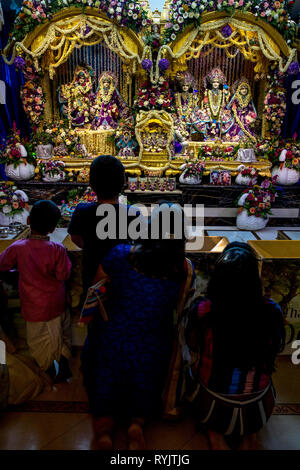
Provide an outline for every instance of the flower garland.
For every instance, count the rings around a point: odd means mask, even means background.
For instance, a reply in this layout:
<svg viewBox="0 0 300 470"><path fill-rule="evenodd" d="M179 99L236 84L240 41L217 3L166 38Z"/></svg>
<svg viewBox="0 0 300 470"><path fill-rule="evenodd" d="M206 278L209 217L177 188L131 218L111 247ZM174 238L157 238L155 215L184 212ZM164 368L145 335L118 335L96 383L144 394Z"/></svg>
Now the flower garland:
<svg viewBox="0 0 300 470"><path fill-rule="evenodd" d="M281 129L286 110L286 93L283 81L284 76L281 72L276 72L267 76L268 82L270 83L268 91L265 98L264 105L264 114L266 121L266 127L267 135L272 136L281 135Z"/></svg>
<svg viewBox="0 0 300 470"><path fill-rule="evenodd" d="M168 112L174 112L173 99L172 93L170 89L168 81L165 80L164 77L160 77L158 83L154 85L150 80L143 83L140 90L135 98L134 105L134 109L138 112L141 110L149 111L147 110L164 110Z"/></svg>
<svg viewBox="0 0 300 470"><path fill-rule="evenodd" d="M276 189L274 185L276 181L276 178L274 178L270 181L267 177L261 184L261 186L255 185L249 189L245 189L242 194L248 194L242 206L239 207L239 214L243 209L247 210L248 215L251 216L260 217L266 219L270 215L272 215L271 204L275 201L276 195ZM238 206L238 201L236 203Z"/></svg>
<svg viewBox="0 0 300 470"><path fill-rule="evenodd" d="M27 57L25 60L20 56L17 56L14 61L17 69L21 69L26 80L23 86L21 93L21 98L24 110L31 122L35 127L38 126L42 119L44 114L45 103L46 101L40 81L41 73L36 70L31 59Z"/></svg>
<svg viewBox="0 0 300 470"><path fill-rule="evenodd" d="M14 193L17 189L17 186L12 186L6 183L0 185L0 212L7 216L12 216L16 214L20 213L25 209L29 210L28 202L27 204L20 195Z"/></svg>
<svg viewBox="0 0 300 470"><path fill-rule="evenodd" d="M296 23L292 20L290 15L294 2L289 0L268 0L264 1L258 0L186 0L172 0L169 7L170 15L169 20L165 26L165 43L175 40L180 33L189 25L199 26L201 23L201 18L203 13L215 11L225 11L231 16L237 11L253 13L257 17L269 23L277 29L290 44L296 32ZM228 24L229 28L224 26L222 33L225 38L230 37L233 32Z"/></svg>
<svg viewBox="0 0 300 470"><path fill-rule="evenodd" d="M51 20L54 14L65 8L76 7L82 11L87 7L93 7L106 14L108 18L117 21L121 26L126 27L138 32L150 22L147 11L138 1L134 0L131 1L119 0L33 0L24 0L20 11L15 21L14 28L11 35L16 41L22 41L25 36L36 28L37 24L44 23Z"/></svg>

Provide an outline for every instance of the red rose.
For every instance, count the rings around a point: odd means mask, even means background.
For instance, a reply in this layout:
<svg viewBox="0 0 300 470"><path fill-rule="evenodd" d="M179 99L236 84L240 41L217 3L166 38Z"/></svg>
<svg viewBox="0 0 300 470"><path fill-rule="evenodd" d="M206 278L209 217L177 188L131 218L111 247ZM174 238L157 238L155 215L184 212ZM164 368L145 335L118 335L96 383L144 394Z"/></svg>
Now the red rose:
<svg viewBox="0 0 300 470"><path fill-rule="evenodd" d="M288 150L286 154L286 158L288 159L292 159L294 156L292 151L290 150Z"/></svg>

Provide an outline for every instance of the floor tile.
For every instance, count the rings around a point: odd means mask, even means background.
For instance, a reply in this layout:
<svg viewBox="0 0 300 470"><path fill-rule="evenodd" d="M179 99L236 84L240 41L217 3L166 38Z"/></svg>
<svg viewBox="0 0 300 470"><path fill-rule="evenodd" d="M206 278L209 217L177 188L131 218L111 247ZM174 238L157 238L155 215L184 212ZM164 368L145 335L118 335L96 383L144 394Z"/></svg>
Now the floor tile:
<svg viewBox="0 0 300 470"><path fill-rule="evenodd" d="M8 412L0 414L0 450L39 450L49 442L58 437L86 418L86 415L76 414L62 414L40 413L19 413Z"/></svg>

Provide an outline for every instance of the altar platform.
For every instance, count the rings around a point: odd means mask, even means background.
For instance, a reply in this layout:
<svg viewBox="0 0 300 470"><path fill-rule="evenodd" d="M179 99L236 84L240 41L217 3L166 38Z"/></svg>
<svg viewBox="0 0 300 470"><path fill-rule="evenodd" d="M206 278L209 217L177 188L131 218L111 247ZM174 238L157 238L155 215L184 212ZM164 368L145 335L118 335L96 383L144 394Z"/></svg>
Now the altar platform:
<svg viewBox="0 0 300 470"><path fill-rule="evenodd" d="M147 206L157 203L161 200L177 203L181 205L190 204L204 204L205 225L215 225L234 227L237 212L236 202L246 186L235 185L225 186L218 186L206 184L204 179L204 184L198 185L186 185L178 183L174 191L131 191L125 188L124 195L128 198L128 202L132 204L140 203ZM268 226L300 227L300 185L277 187L279 195L272 206L272 214L268 222ZM71 183L67 182L51 183L47 183L36 181L31 181L27 182L18 182L18 188L24 190L28 195L31 203L41 199L51 199L59 205L62 200L66 200L69 191L73 189L88 187L88 183Z"/></svg>

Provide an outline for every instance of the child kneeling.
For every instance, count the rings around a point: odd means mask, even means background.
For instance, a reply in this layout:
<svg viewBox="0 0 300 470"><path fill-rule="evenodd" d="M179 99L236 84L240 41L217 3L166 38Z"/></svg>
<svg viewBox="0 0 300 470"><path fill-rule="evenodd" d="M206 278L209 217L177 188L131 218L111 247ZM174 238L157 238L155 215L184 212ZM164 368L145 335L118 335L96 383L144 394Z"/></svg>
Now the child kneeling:
<svg viewBox="0 0 300 470"><path fill-rule="evenodd" d="M0 256L0 271L7 271L17 266L19 274L19 292L21 303L22 314L26 322L26 330L27 342L31 356L35 359L39 366L58 382L69 379L72 375L69 366L69 360L71 356L71 327L70 316L66 311L66 300L65 281L70 277L71 265L65 248L60 244L50 241L48 234L54 231L60 218L60 211L53 201L37 201L33 206L29 218L31 233L28 239L18 240L8 247ZM56 372L54 360L59 361L59 372L55 378Z"/></svg>
<svg viewBox="0 0 300 470"><path fill-rule="evenodd" d="M207 289L207 297L196 300L190 313L189 322L186 332L186 340L189 347L191 359L189 370L187 388L189 401L193 403L194 411L199 423L207 429L212 449L230 449L225 437L238 438L241 448L255 448L257 433L265 424L271 416L275 402L275 392L272 382L276 355L284 348L285 334L283 317L279 305L264 296L256 258L249 245L236 242L228 245L218 259Z"/></svg>

